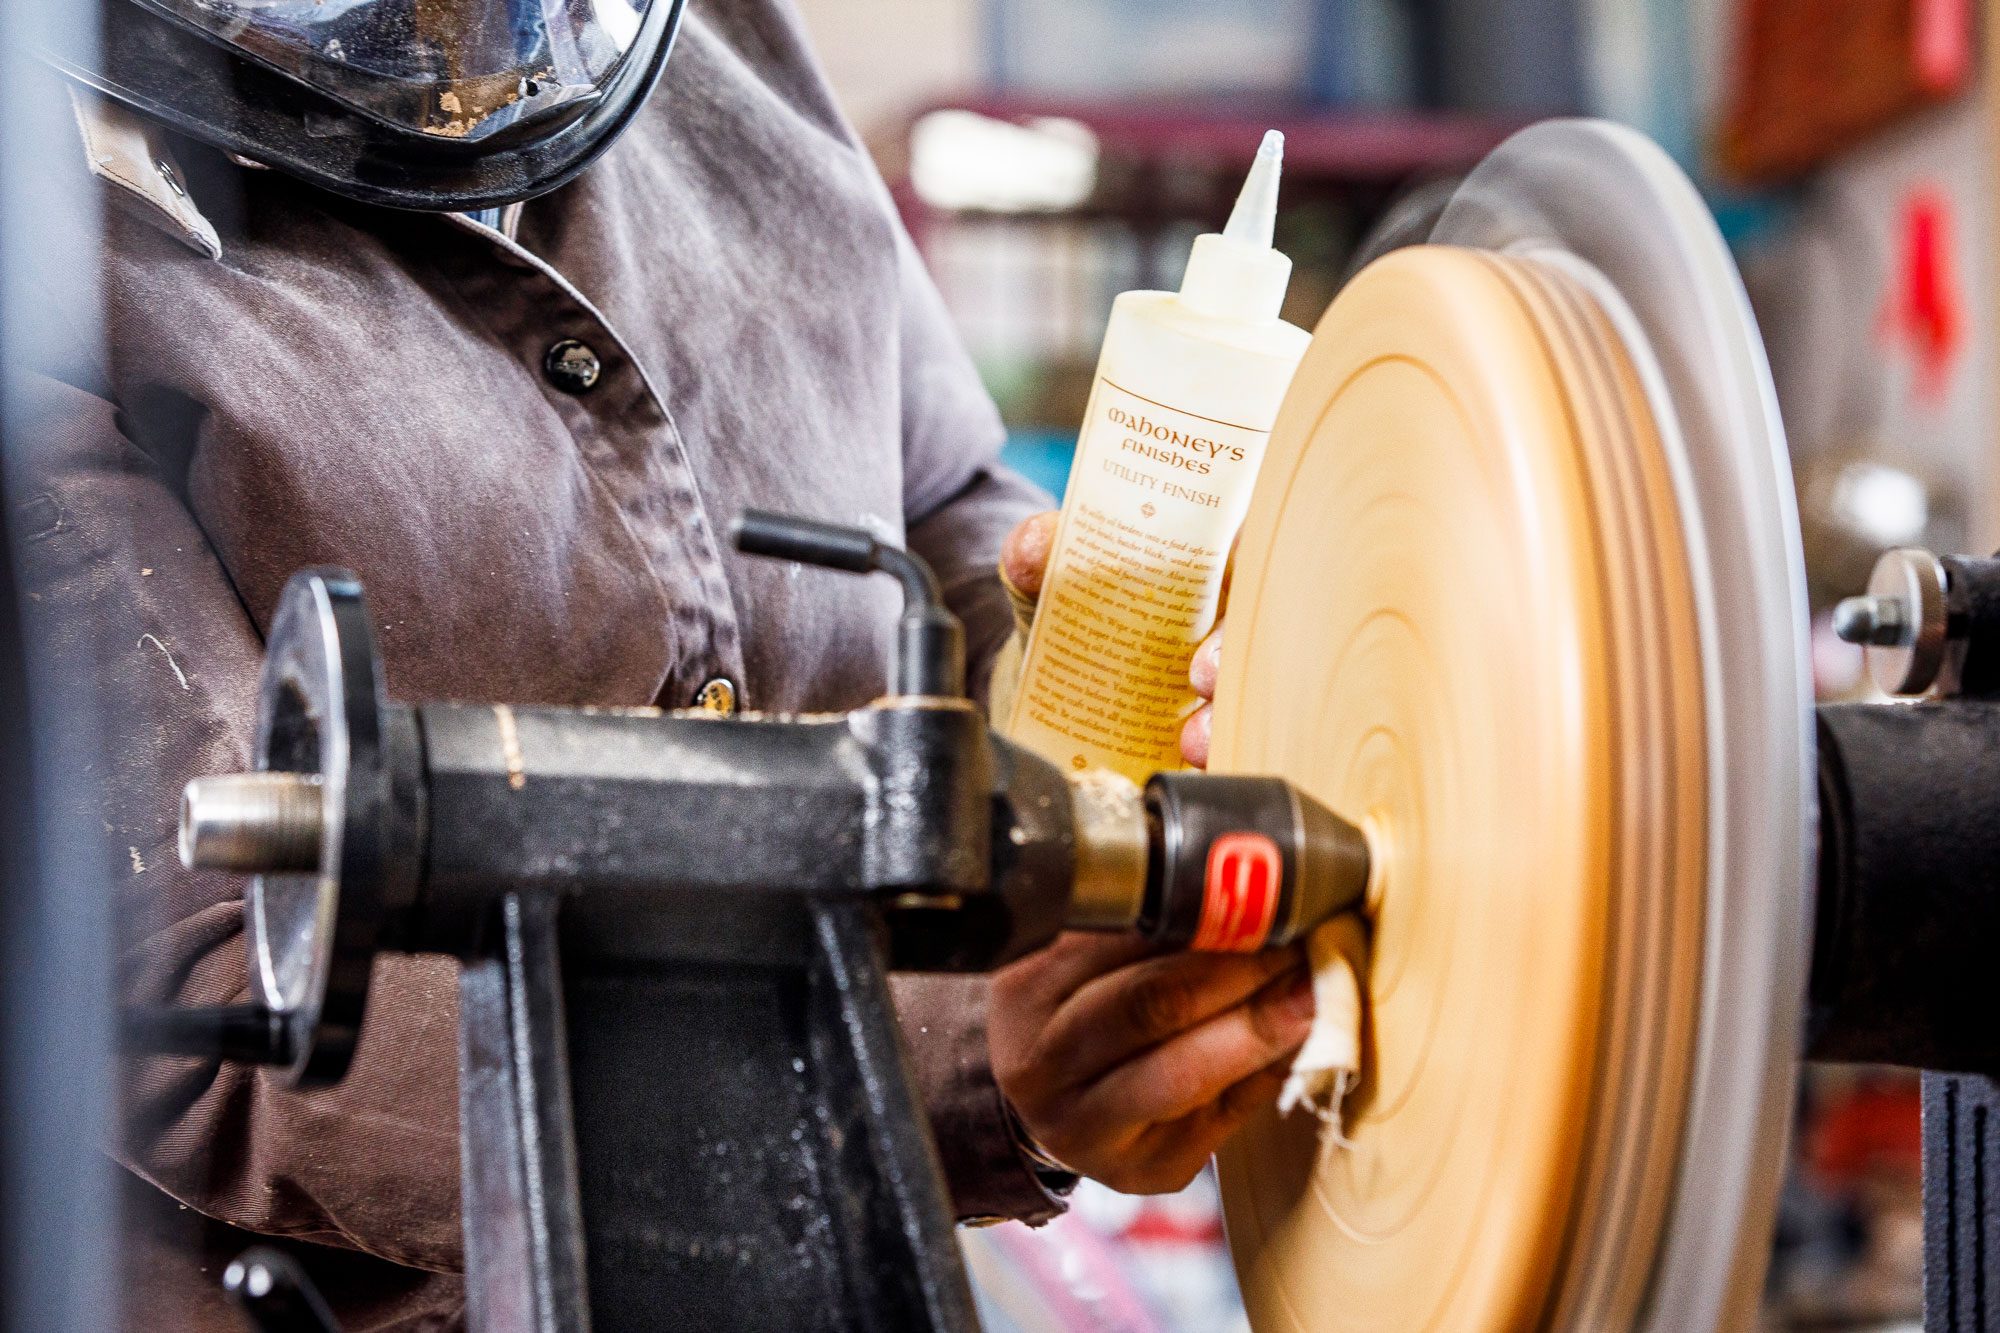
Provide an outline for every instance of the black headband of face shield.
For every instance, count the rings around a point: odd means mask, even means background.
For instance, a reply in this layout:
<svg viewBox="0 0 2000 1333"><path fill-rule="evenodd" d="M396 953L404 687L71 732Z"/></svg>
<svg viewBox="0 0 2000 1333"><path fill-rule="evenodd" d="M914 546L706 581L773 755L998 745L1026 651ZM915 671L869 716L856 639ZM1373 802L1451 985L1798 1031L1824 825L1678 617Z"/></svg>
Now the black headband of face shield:
<svg viewBox="0 0 2000 1333"><path fill-rule="evenodd" d="M52 63L82 84L179 133L364 203L431 212L473 211L514 203L548 192L574 178L624 131L657 84L681 22L685 0L657 0L647 8L628 55L593 96L579 99L548 119L525 123L476 141L444 138L370 117L202 34L128 0L105 0L97 49L87 42L46 52Z"/></svg>

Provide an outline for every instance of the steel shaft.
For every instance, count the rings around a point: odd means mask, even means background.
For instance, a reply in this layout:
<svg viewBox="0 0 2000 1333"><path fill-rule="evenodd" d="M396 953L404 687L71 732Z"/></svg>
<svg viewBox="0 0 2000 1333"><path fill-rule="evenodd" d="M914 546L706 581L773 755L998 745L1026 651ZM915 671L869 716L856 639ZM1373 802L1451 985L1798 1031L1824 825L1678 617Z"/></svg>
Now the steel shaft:
<svg viewBox="0 0 2000 1333"><path fill-rule="evenodd" d="M319 867L324 816L321 780L317 775L277 772L254 772L197 779L187 783L182 800L179 841L180 858L185 866L253 874L308 873Z"/></svg>

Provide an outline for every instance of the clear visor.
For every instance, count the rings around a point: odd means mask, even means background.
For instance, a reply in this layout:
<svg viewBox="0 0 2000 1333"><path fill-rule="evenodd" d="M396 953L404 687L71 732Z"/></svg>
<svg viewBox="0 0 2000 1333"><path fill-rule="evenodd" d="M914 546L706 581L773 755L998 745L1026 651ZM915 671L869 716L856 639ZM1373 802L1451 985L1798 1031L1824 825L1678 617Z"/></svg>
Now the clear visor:
<svg viewBox="0 0 2000 1333"><path fill-rule="evenodd" d="M141 0L152 8L201 30L321 92L386 123L447 139L478 140L525 121L537 120L599 92L635 43L651 0Z"/></svg>

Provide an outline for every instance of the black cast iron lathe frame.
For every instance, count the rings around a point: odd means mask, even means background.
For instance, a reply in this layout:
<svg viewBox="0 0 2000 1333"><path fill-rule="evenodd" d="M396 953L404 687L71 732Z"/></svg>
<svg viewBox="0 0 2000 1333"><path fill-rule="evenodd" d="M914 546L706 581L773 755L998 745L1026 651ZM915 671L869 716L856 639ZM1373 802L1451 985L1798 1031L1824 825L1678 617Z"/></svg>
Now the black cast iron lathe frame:
<svg viewBox="0 0 2000 1333"><path fill-rule="evenodd" d="M1887 636L1867 640L1890 656L1877 678L1892 692L1926 695L1909 704L1823 704L1818 710L1820 852L1806 1047L1809 1059L1896 1064L1923 1070L1925 1328L1933 1333L1992 1333L2000 1328L2000 965L2000 610L2000 560L1899 550L1882 558L1876 586L1941 589L1939 606L1869 607L1882 598L1854 599L1841 612L1893 610L1899 618ZM1930 662L1912 667L1911 653L1928 654ZM1842 630L1866 637L1873 624Z"/></svg>
<svg viewBox="0 0 2000 1333"><path fill-rule="evenodd" d="M338 570L302 573L287 589L269 635L253 775L190 785L182 848L190 862L256 872L247 896L252 1005L139 1015L136 1042L283 1066L292 1083L321 1086L343 1077L359 1041L373 962L382 951L447 953L459 959L461 1145L470 1320L480 1330L975 1328L938 1160L910 1080L887 986L890 969L984 972L1046 943L1070 920L1188 943L1217 887L1209 849L1232 832L1266 840L1281 866L1261 943L1282 943L1360 898L1368 872L1360 833L1276 779L1179 774L1157 777L1106 848L1104 814L1054 766L992 735L964 694L960 631L922 562L853 530L752 513L737 528L743 550L900 578L906 591L892 694L849 714L758 720L656 710L389 704L359 585ZM237 1265L292 1294L266 1328L318 1327L279 1255L252 1254ZM1131 892L1077 909L1081 880L1122 876Z"/></svg>
<svg viewBox="0 0 2000 1333"><path fill-rule="evenodd" d="M779 726L640 711L383 705L359 587L334 574L300 580L274 627L259 751L265 767L342 782L339 825L322 830L338 882L332 911L319 865L260 876L251 893L255 1005L280 1027L274 1057L305 1085L337 1081L356 1046L377 951L446 952L460 959L462 1169L471 1324L478 1329L802 1328L972 1328L934 1150L904 1071L885 978L892 941L906 964L987 963L1061 923L1061 902L1022 902L1022 885L1067 871L1065 840L1039 817L1059 812L1060 774L983 744L983 725L963 701L937 695ZM1009 868L987 884L996 805L1005 809ZM926 929L941 914L967 928Z"/></svg>

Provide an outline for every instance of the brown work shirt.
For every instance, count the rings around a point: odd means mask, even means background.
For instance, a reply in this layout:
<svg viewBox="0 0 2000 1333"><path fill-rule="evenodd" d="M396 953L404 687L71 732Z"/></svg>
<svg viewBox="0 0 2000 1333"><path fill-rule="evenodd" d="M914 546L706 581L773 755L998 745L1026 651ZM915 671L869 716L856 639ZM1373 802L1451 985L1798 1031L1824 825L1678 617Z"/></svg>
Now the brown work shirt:
<svg viewBox="0 0 2000 1333"><path fill-rule="evenodd" d="M101 279L108 345L99 353L43 349L42 420L17 513L38 643L96 687L105 825L119 861L126 998L192 1004L239 1002L247 995L238 879L183 871L175 858L176 795L186 778L245 766L264 631L286 577L304 565L345 565L364 580L394 698L685 706L718 678L757 710L843 710L881 692L898 598L894 583L741 558L724 544L729 518L751 504L867 526L933 561L982 664L1010 631L1009 605L991 573L1003 533L1047 498L995 464L1002 428L873 171L779 3L733 0L691 14L660 90L635 126L577 182L508 214L502 226L359 207L158 133L114 108L80 98L84 168L101 178L108 206ZM258 1232L295 1241L350 1329L452 1327L461 1316L454 967L443 958L384 957L356 1067L338 1088L302 1095L251 1069L195 1060L148 1060L127 1067L130 1171L128 1325L146 1329L238 1328L212 1289L224 1262ZM905 1024L960 1213L1045 1217L1055 1208L1019 1151L986 1062L982 986L974 980L898 979ZM550 367L551 349L568 342L568 365L595 360L595 381Z"/></svg>

